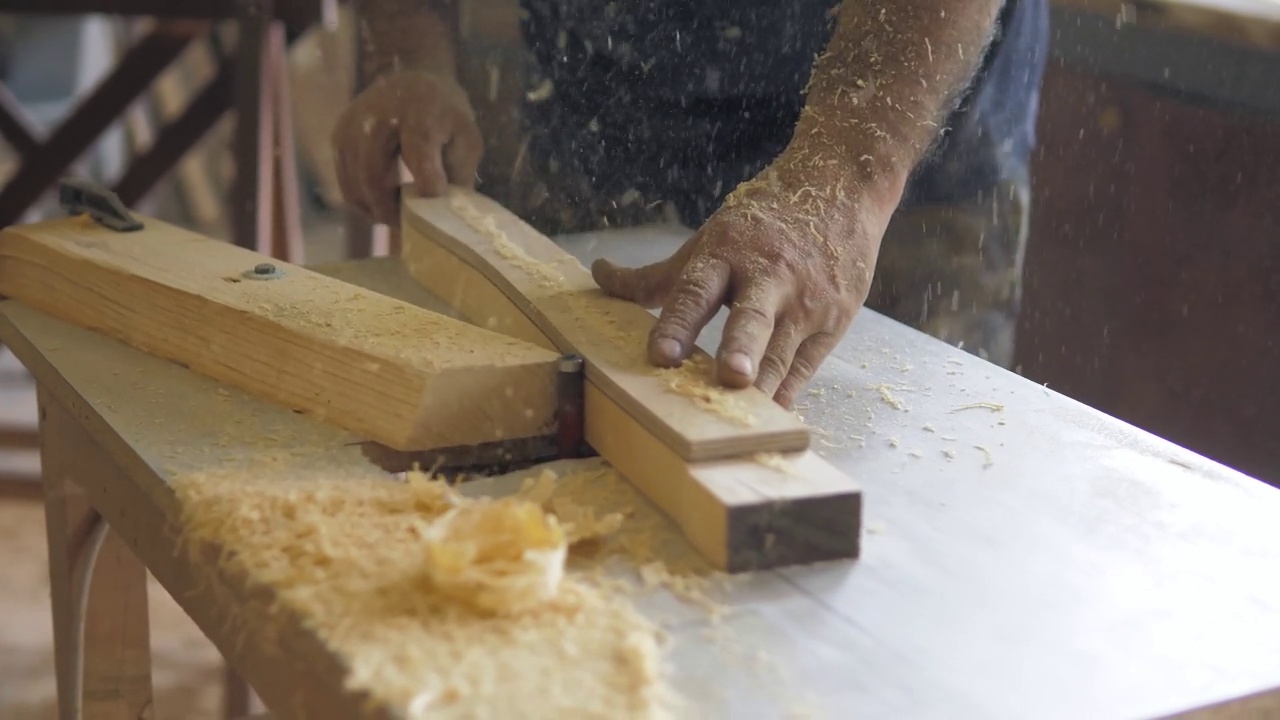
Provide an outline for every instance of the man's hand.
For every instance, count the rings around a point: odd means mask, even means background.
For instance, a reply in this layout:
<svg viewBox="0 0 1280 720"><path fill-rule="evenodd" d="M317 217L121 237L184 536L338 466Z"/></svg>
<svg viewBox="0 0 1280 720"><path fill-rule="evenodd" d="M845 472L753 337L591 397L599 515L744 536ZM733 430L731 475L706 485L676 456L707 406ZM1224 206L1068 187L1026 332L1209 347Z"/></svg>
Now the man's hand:
<svg viewBox="0 0 1280 720"><path fill-rule="evenodd" d="M342 112L333 134L338 176L345 200L377 223L399 226L399 188L401 184L399 162L402 158L414 180L415 189L426 198L441 195L449 184L474 188L476 172L483 153L483 141L465 91L449 76L424 70L391 72L378 78Z"/></svg>
<svg viewBox="0 0 1280 720"><path fill-rule="evenodd" d="M731 308L717 355L718 380L731 388L754 385L788 408L842 337L867 296L880 241L897 200L872 199L840 182L805 187L799 180L805 173L776 173L771 167L755 180L741 186L680 250L664 261L636 269L623 269L601 259L592 268L594 278L606 293L650 307L662 306L662 314L650 334L649 360L660 367L676 366L688 357L701 330L724 304Z"/></svg>
<svg viewBox="0 0 1280 720"><path fill-rule="evenodd" d="M681 250L663 262L629 271L598 261L592 273L604 292L663 310L649 338L650 361L660 366L674 366L686 359L699 332L725 303L731 310L717 358L720 383L733 387L754 384L788 407L843 335L867 296L879 245L911 171L924 154L978 66L1004 0L842 0L831 40L815 64L803 109L790 145L767 170L737 189Z"/></svg>

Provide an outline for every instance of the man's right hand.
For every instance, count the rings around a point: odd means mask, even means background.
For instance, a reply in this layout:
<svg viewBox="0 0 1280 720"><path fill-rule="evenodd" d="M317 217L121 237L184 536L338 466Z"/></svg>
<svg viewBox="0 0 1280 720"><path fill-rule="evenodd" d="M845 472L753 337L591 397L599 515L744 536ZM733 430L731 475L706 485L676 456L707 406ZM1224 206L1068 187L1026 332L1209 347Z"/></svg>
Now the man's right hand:
<svg viewBox="0 0 1280 720"><path fill-rule="evenodd" d="M473 188L483 151L483 140L467 95L455 80L425 71L398 71L379 77L346 108L338 120L332 138L335 152L337 173L345 200L376 222L398 228L400 173L398 161L402 159L412 176L416 190L426 198L442 195L449 184Z"/></svg>

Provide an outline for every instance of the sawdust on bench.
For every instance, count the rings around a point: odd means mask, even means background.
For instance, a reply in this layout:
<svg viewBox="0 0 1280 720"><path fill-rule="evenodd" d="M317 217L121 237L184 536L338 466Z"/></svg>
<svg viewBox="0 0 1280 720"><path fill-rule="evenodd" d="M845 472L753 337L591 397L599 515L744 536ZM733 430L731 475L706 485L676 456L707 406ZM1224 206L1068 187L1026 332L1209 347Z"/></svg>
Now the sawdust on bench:
<svg viewBox="0 0 1280 720"><path fill-rule="evenodd" d="M619 557L644 568L642 578L715 610L706 592L715 574L686 546L677 532L610 468L558 477L546 470L515 496L501 499L463 497L442 481L412 472L406 481L305 477L259 482L242 471L188 473L172 483L182 507L185 549L192 554L220 552L220 566L211 569L210 588L228 592L217 576L237 575L248 589L270 588L273 601L238 598L244 625L267 648L283 640L270 634L281 616L295 615L349 666L346 686L413 717L576 717L667 718L679 701L666 683L661 660L664 631L635 610L628 595L636 588L605 574L606 561Z"/></svg>

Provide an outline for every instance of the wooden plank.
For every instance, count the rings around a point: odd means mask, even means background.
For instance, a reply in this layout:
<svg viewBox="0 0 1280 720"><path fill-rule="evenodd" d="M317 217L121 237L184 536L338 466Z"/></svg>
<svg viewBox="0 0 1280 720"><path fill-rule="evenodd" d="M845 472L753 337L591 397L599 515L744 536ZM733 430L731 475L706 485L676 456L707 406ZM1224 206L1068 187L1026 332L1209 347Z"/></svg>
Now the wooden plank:
<svg viewBox="0 0 1280 720"><path fill-rule="evenodd" d="M691 462L664 436L643 421L635 408L660 400L688 402L659 384L643 384L657 377L615 361L618 355L600 343L612 339L625 321L635 352L643 353L643 342L654 317L638 306L593 295L585 302L576 302L571 291L557 302L555 288L544 285L545 275L534 280L482 234L458 218L444 200L406 202L403 258L409 273L476 323L512 332L534 343L544 327L549 335L540 344L582 354L587 361L585 440L679 526L688 540L713 566L732 573L859 556L863 503L859 486L808 449L763 457L761 446L739 447L736 455ZM595 285L578 262L545 239L503 210L481 200L470 200L487 211L508 239L521 232L521 248L558 268L578 268L577 288ZM576 324L574 319L591 314L586 304L604 304L618 324L601 329ZM662 419L684 418L694 422L711 414L669 404L652 414ZM761 395L769 409L790 415ZM516 282L491 281L491 277L510 277ZM622 378L607 385L611 373ZM560 322L570 329L559 333Z"/></svg>
<svg viewBox="0 0 1280 720"><path fill-rule="evenodd" d="M285 275L273 280L245 280L242 275L267 257L147 218L145 231L117 234L86 218L73 218L8 229L0 234L0 292L64 320L102 332L140 349L399 450L421 450L537 436L549 431L555 418L555 353L294 266L276 262Z"/></svg>
<svg viewBox="0 0 1280 720"><path fill-rule="evenodd" d="M483 275L488 283L471 283L464 292L453 286L438 293L447 300L463 303L459 310L483 327L534 325L563 353L576 352L586 359L586 376L683 459L694 462L732 457L751 452L785 452L806 450L810 441L808 429L797 417L754 388L738 390L716 387L708 378L713 362L700 349L685 369L662 371L647 361L646 343L654 317L639 305L603 295L586 268L544 236L493 201L477 193L455 190L446 198L425 199L408 196L403 204L404 256L411 273L430 287L438 287L438 256L430 245L441 247ZM712 411L683 392L674 392L669 384L676 379L698 387L697 392L722 411ZM504 303L482 287L492 283L509 302Z"/></svg>
<svg viewBox="0 0 1280 720"><path fill-rule="evenodd" d="M586 441L679 526L687 539L712 565L726 572L741 572L858 557L861 527L861 490L853 481L811 451L691 463L683 460L594 383L586 384Z"/></svg>

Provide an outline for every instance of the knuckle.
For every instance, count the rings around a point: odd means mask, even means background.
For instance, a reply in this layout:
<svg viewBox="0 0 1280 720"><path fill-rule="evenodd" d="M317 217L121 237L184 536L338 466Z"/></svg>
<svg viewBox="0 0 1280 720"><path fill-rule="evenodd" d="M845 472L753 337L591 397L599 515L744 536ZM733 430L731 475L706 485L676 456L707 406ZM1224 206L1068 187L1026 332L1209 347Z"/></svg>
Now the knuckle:
<svg viewBox="0 0 1280 720"><path fill-rule="evenodd" d="M787 369L787 364L780 358L776 352L767 352L761 360L758 375L760 381L768 383L775 383L783 377Z"/></svg>
<svg viewBox="0 0 1280 720"><path fill-rule="evenodd" d="M718 289L713 278L708 275L699 274L683 278L680 289L673 298L673 312L682 317L699 312L714 299Z"/></svg>
<svg viewBox="0 0 1280 720"><path fill-rule="evenodd" d="M772 323L772 316L759 305L752 302L735 303L732 309L743 325L752 326L760 326Z"/></svg>
<svg viewBox="0 0 1280 720"><path fill-rule="evenodd" d="M798 355L792 362L790 370L791 375L795 377L797 382L801 382L806 381L814 375L816 368L812 362L807 358Z"/></svg>

